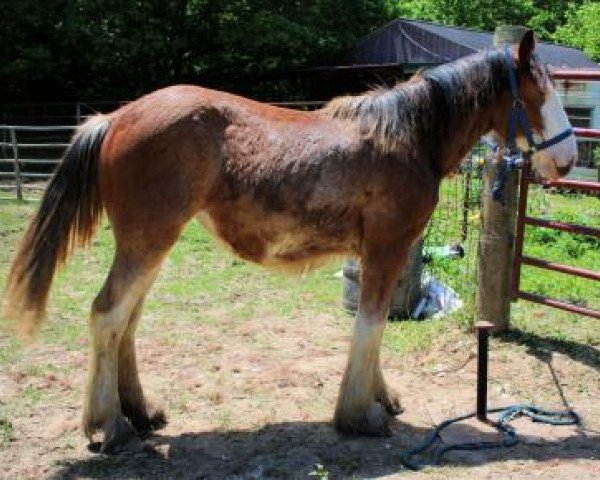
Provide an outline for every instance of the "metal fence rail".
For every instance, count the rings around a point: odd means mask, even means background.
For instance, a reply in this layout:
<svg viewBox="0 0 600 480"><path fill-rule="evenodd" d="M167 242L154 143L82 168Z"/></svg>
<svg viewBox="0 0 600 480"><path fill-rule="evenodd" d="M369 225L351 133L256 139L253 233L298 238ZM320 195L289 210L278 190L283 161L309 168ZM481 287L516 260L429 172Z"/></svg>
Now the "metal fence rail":
<svg viewBox="0 0 600 480"><path fill-rule="evenodd" d="M593 271L585 268L571 266L523 255L523 251L525 236L525 226L530 226L553 229L569 233L600 238L600 228L532 217L527 215L527 204L529 184L538 183L533 177L530 164L526 164L521 177L518 210L518 215L514 257L513 262L512 294L513 300L522 299L567 311L595 318L600 320L600 311L547 296L524 291L520 289L521 269L523 265L554 271L595 281L600 281L600 272ZM555 181L542 183L543 186L574 190L592 194L600 194L600 182L593 182L569 180L557 180ZM575 129L577 135L584 135L588 138L600 138L600 130L585 129L582 133L581 129Z"/></svg>
<svg viewBox="0 0 600 480"><path fill-rule="evenodd" d="M69 137L77 127L72 125L48 126L0 125L0 136L4 140L0 142L0 150L2 154L0 158L0 179L4 179L0 187L4 190L15 191L18 199L23 200L23 190L42 190L46 187L37 183L32 183L32 180L41 181L46 181L52 176L52 172L61 161L62 156L69 143L62 141L39 140L39 134L61 133L65 137ZM30 134L28 140L19 141L23 134ZM31 140L31 134L38 134L37 141ZM31 171L30 165L34 165L35 170ZM8 170L1 167L9 165ZM22 156L25 151L26 156Z"/></svg>
<svg viewBox="0 0 600 480"><path fill-rule="evenodd" d="M0 125L0 190L15 191L18 199L22 200L24 191L44 190L46 186L46 181L51 178L53 170L61 161L64 151L69 145L68 141L46 140L40 140L39 136L44 134L61 133L64 140L68 140L78 125L59 125L45 126L23 125ZM111 110L128 102L122 101L109 101L105 102L77 102L75 116L55 118L72 118L79 124L90 116L102 111ZM272 102L273 105L290 108L305 110L311 110L321 106L326 102L318 101L293 101L291 102ZM32 140L27 138L28 135L38 135L38 139ZM65 108L71 104L55 104Z"/></svg>

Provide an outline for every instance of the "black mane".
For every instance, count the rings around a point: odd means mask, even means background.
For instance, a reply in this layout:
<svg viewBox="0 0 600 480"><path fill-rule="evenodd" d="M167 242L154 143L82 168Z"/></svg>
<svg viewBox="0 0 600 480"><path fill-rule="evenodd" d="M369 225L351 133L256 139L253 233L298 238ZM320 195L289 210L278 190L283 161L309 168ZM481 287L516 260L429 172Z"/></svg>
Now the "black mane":
<svg viewBox="0 0 600 480"><path fill-rule="evenodd" d="M503 53L498 51L486 51L454 62L423 71L420 75L429 85L429 95L431 106L435 106L436 118L446 121L460 121L465 117L472 114L474 110L487 107L497 96L508 89L508 67Z"/></svg>
<svg viewBox="0 0 600 480"><path fill-rule="evenodd" d="M400 148L415 145L415 139L431 138L435 143L452 129L460 128L460 125L479 110L488 107L500 94L508 89L508 70L502 51L486 51L463 58L457 61L420 72L408 81L389 88L378 88L359 96L349 96L336 98L324 107L323 111L333 118L339 119L359 128L362 134L371 140L384 151L394 151Z"/></svg>

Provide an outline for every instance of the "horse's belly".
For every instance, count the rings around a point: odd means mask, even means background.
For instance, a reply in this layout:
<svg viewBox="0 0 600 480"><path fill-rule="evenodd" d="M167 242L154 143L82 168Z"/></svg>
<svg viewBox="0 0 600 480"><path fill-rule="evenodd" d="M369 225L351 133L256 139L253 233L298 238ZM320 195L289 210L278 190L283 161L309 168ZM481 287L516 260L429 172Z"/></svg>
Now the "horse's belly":
<svg viewBox="0 0 600 480"><path fill-rule="evenodd" d="M255 222L249 222L248 215L229 215L227 219L206 213L197 215L198 220L210 231L242 258L267 266L301 270L319 263L329 256L354 254L357 250L358 240L351 231L329 231L325 229L303 224L288 217L284 219L267 216Z"/></svg>

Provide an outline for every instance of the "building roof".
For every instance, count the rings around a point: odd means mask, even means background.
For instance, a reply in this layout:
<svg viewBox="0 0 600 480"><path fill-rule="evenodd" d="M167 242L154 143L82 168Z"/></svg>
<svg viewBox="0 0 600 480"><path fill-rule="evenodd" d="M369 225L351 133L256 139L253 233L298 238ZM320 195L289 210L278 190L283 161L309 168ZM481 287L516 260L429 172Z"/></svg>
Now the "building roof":
<svg viewBox="0 0 600 480"><path fill-rule="evenodd" d="M445 63L476 52L493 47L493 33L442 25L429 22L399 18L387 24L361 40L354 52L353 62L358 65L391 64L417 64L424 65ZM538 55L546 63L555 68L573 68L600 69L598 64L589 59L582 51L574 48L539 41L537 48Z"/></svg>

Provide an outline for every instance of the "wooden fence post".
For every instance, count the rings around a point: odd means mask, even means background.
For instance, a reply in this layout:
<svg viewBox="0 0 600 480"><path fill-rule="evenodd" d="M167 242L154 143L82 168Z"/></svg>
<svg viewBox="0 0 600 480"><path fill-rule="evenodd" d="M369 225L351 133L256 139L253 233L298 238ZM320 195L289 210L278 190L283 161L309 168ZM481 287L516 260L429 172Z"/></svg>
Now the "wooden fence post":
<svg viewBox="0 0 600 480"><path fill-rule="evenodd" d="M482 212L482 229L479 240L478 259L478 271L477 312L478 320L488 322L494 325L493 331L497 332L506 330L510 323L511 283L512 261L514 249L519 176L517 170L508 171L504 191L504 204L492 199L492 185L497 176L500 157L486 159L484 170L484 182ZM494 45L501 48L505 43L513 44L520 41L527 29L519 26L500 26L495 30Z"/></svg>
<svg viewBox="0 0 600 480"><path fill-rule="evenodd" d="M23 201L22 186L22 181L21 172L18 153L18 146L16 136L15 128L9 127L10 135L13 153L14 162L14 166L15 182L17 198L19 201Z"/></svg>

